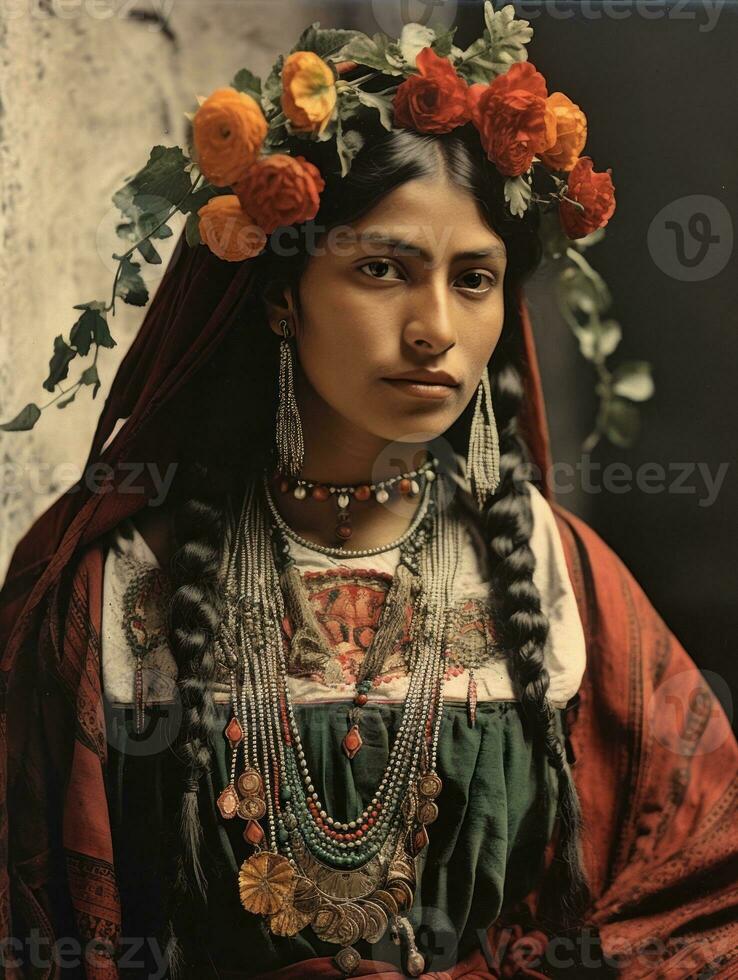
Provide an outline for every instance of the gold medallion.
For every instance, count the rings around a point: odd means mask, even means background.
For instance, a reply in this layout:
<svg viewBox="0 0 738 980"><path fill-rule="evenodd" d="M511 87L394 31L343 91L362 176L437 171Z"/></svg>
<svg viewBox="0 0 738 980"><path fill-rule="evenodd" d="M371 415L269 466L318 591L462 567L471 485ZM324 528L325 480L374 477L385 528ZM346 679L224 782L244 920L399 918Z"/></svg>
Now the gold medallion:
<svg viewBox="0 0 738 980"><path fill-rule="evenodd" d="M442 787L442 782L439 776L433 772L429 772L420 778L418 785L418 789L423 796L433 799L440 794Z"/></svg>
<svg viewBox="0 0 738 980"><path fill-rule="evenodd" d="M312 919L315 913L322 903L322 899L318 890L314 883L302 875L296 873L292 903L299 912L307 914Z"/></svg>
<svg viewBox="0 0 738 980"><path fill-rule="evenodd" d="M323 941L333 943L338 941L336 937L338 932L339 925L342 917L338 907L332 904L324 903L317 909L311 923L311 927L316 936Z"/></svg>
<svg viewBox="0 0 738 980"><path fill-rule="evenodd" d="M406 880L410 884L414 885L416 881L415 863L403 852L393 859L388 872L387 877L388 882L398 878Z"/></svg>
<svg viewBox="0 0 738 980"><path fill-rule="evenodd" d="M280 910L290 896L294 882L294 872L287 859L282 856L269 851L262 851L245 860L239 872L239 892L242 905L247 911L262 915L273 914Z"/></svg>
<svg viewBox="0 0 738 980"><path fill-rule="evenodd" d="M273 934L281 936L293 936L298 933L310 923L311 916L297 909L292 901L288 900L282 909L270 916L268 920L270 929Z"/></svg>
<svg viewBox="0 0 738 980"><path fill-rule="evenodd" d="M409 909L412 905L414 896L413 890L405 880L399 878L387 883L387 892L394 898L399 912Z"/></svg>
<svg viewBox="0 0 738 980"><path fill-rule="evenodd" d="M266 806L265 801L257 796L252 796L241 800L238 805L238 815L244 819L260 820L266 814Z"/></svg>
<svg viewBox="0 0 738 980"><path fill-rule="evenodd" d="M360 937L364 922L363 915L359 921L353 915L346 905L340 906L340 916L336 931L336 937L335 942L342 946L349 946L356 942Z"/></svg>
<svg viewBox="0 0 738 980"><path fill-rule="evenodd" d="M384 907L378 903L371 900L365 900L362 904L362 909L367 919L367 926L363 933L363 938L371 944L378 943L386 931L388 926L388 920L386 911Z"/></svg>
<svg viewBox="0 0 738 980"><path fill-rule="evenodd" d="M249 796L258 795L263 793L263 782L260 773L255 768L248 768L238 777L237 784L239 792L243 796Z"/></svg>
<svg viewBox="0 0 738 980"><path fill-rule="evenodd" d="M359 964L361 959L360 954L353 947L349 946L340 950L333 958L336 965L341 972L349 976L355 971Z"/></svg>
<svg viewBox="0 0 738 980"><path fill-rule="evenodd" d="M384 906L390 915L396 915L398 912L398 908L397 903L392 894L385 890L377 890L372 894L371 899L372 901L380 903Z"/></svg>
<svg viewBox="0 0 738 980"><path fill-rule="evenodd" d="M369 920L362 906L357 903L347 903L342 906L342 910L344 917L351 920L355 924L357 934L355 939L350 941L355 942L361 938L368 926Z"/></svg>
<svg viewBox="0 0 738 980"><path fill-rule="evenodd" d="M431 800L426 800L420 804L417 812L418 820L424 824L428 824L434 822L438 816L438 807L436 803Z"/></svg>

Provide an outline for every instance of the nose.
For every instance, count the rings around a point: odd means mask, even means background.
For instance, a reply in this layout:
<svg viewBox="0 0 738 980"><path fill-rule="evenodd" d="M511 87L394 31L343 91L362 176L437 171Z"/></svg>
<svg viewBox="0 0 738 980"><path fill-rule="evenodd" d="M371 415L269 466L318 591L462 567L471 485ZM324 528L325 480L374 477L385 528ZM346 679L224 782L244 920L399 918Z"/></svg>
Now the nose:
<svg viewBox="0 0 738 980"><path fill-rule="evenodd" d="M457 342L456 329L451 312L447 284L442 277L432 282L426 282L416 290L412 290L404 334L405 341L414 348L424 350L429 353L441 353L454 346Z"/></svg>

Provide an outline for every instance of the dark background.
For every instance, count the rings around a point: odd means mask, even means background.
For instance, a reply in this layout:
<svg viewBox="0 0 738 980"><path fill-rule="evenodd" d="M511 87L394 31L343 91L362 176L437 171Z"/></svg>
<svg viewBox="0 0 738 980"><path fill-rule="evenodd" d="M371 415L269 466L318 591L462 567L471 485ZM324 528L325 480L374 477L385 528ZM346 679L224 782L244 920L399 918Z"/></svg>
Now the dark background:
<svg viewBox="0 0 738 980"><path fill-rule="evenodd" d="M738 693L736 545L735 394L738 347L735 248L724 270L703 281L687 281L663 272L652 256L647 237L652 220L664 206L692 194L708 195L723 203L736 225L738 142L735 53L738 48L738 8L726 2L712 30L703 3L661 4L662 17L649 21L639 11L660 9L656 3L514 3L518 16L528 18L534 30L528 57L547 79L549 93L561 90L583 109L590 125L585 153L593 158L596 171L611 168L618 206L603 240L584 254L613 291L612 315L623 327L623 341L607 363L640 358L652 363L656 392L642 407L642 432L633 449L615 447L603 439L591 453L592 463L624 462L634 474L629 492L585 493L575 477L575 490L559 494L559 502L586 520L618 554L705 675L736 727L733 703ZM544 381L554 460L576 464L595 417L594 373L555 306L550 270L542 269L527 291ZM374 34L377 4L362 1L335 5L335 14L323 26L353 26ZM455 43L464 48L482 33L483 4L458 2ZM663 492L645 493L635 485L635 472L646 463L660 463L666 472ZM709 491L696 466L701 462L716 479L721 462L730 464L714 504L703 506ZM671 464L694 464L680 491L668 489L677 475ZM698 246L687 235L686 250L691 255ZM410 3L413 18L420 19L418 3Z"/></svg>

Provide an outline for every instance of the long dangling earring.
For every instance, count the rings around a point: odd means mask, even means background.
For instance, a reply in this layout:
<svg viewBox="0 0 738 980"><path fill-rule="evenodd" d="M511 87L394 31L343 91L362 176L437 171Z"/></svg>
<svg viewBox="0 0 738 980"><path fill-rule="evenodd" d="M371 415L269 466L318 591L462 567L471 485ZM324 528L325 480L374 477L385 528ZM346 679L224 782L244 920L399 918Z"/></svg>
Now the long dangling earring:
<svg viewBox="0 0 738 980"><path fill-rule="evenodd" d="M304 460L304 446L302 426L295 397L293 355L289 339L293 334L285 318L278 322L283 334L280 343L279 383L279 399L276 418L276 437L278 464L281 474L290 477L297 476L302 468Z"/></svg>
<svg viewBox="0 0 738 980"><path fill-rule="evenodd" d="M486 498L497 490L500 480L499 437L492 402L490 380L486 366L479 384L470 432L467 460L467 475L479 509L483 508Z"/></svg>

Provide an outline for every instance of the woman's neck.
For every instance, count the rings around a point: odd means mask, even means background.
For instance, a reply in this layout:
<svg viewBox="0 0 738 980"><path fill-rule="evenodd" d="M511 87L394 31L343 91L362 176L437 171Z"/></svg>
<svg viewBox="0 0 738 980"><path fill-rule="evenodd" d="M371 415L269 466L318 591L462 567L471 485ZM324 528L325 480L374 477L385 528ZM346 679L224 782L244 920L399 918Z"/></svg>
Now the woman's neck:
<svg viewBox="0 0 738 980"><path fill-rule="evenodd" d="M420 459L425 457L426 443L389 441L350 424L339 416L311 389L302 387L299 401L305 451L300 479L325 485L348 486L376 483L416 469ZM392 493L387 503L380 503L372 495L364 501L350 497L349 512L351 516L352 535L341 547L350 551L384 546L397 538L409 527L420 503L420 497ZM336 535L337 509L335 494L324 501L313 499L309 494L303 499L297 499L292 492L280 492L278 479L270 481L277 509L289 527L308 540L322 545L341 546Z"/></svg>

